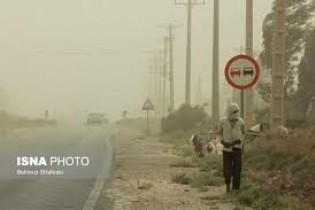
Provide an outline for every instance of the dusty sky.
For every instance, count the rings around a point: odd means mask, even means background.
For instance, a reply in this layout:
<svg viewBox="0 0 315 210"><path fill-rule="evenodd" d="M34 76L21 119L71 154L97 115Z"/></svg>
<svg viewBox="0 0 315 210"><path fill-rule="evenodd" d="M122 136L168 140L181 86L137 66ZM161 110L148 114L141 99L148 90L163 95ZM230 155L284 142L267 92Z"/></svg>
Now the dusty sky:
<svg viewBox="0 0 315 210"><path fill-rule="evenodd" d="M129 110L132 115L137 115L147 95L148 66L154 54L148 53L162 48L162 40L168 31L158 26L172 22L184 26L176 29L175 52L175 66L176 102L178 106L184 99L186 15L186 9L182 6L175 6L173 0L122 0L118 1L108 0L0 0L0 85L5 94L7 109L26 115L36 117L42 115L45 109L51 110L57 118L81 118L89 111L102 111L107 113L113 118L119 117L124 109ZM208 0L206 5L193 8L193 45L192 68L193 75L192 86L193 101L198 78L202 76L202 94L204 99L211 98L211 88L212 14L213 2ZM244 44L245 20L244 16L246 0L220 0L221 47L220 58L221 70L230 57L238 53L240 46ZM256 49L261 46L261 27L264 16L270 9L272 0L254 0L255 8L254 40ZM223 79L222 86L226 86Z"/></svg>

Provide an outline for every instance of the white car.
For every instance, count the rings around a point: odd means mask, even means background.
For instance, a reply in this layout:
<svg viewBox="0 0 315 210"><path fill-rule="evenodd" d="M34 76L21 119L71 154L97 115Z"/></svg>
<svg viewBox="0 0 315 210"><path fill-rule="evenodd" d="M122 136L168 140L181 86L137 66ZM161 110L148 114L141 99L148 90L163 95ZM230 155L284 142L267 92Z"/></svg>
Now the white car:
<svg viewBox="0 0 315 210"><path fill-rule="evenodd" d="M87 125L99 125L108 124L109 122L105 114L101 113L90 113L89 115L88 113L87 121Z"/></svg>

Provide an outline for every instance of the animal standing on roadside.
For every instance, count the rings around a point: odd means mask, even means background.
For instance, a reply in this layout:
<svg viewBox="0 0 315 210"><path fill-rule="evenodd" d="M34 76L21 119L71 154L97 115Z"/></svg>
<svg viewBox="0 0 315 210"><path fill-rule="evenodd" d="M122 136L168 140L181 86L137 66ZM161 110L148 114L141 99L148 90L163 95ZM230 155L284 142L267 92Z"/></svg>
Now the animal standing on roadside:
<svg viewBox="0 0 315 210"><path fill-rule="evenodd" d="M283 126L279 126L277 130L277 137L281 139L287 139L289 134L289 132L287 128Z"/></svg>
<svg viewBox="0 0 315 210"><path fill-rule="evenodd" d="M193 135L191 138L191 142L192 142L195 154L200 157L204 157L206 155L207 151L206 143L198 136L197 135Z"/></svg>
<svg viewBox="0 0 315 210"><path fill-rule="evenodd" d="M194 151L197 156L202 157L206 156L208 154L217 154L222 155L223 147L223 146L218 138L213 139L209 142L204 141L202 138L197 135L194 134L191 138L191 141L193 145Z"/></svg>

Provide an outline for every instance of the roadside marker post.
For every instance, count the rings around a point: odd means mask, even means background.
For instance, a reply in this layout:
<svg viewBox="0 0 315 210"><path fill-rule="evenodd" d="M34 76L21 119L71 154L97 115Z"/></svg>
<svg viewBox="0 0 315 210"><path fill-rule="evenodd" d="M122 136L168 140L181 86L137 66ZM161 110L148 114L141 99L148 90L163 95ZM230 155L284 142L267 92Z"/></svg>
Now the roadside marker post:
<svg viewBox="0 0 315 210"><path fill-rule="evenodd" d="M147 113L147 127L146 129L148 135L150 133L149 120L149 111L154 111L155 109L153 104L148 97L144 104L141 110L146 111Z"/></svg>

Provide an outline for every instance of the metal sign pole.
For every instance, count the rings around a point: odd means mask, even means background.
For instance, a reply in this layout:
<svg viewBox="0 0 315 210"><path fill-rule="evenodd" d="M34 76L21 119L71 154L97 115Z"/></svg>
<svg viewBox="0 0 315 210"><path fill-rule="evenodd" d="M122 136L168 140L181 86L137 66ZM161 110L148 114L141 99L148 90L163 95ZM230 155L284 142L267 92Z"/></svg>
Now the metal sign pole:
<svg viewBox="0 0 315 210"><path fill-rule="evenodd" d="M149 97L145 102L141 110L146 111L147 113L146 131L148 135L150 133L149 122L150 124L149 119L149 112L150 110L154 111L155 109L152 103L149 99Z"/></svg>
<svg viewBox="0 0 315 210"><path fill-rule="evenodd" d="M149 128L149 110L147 110L147 134L149 134L150 133Z"/></svg>
<svg viewBox="0 0 315 210"><path fill-rule="evenodd" d="M245 91L243 90L240 91L241 93L240 92L241 96L240 105L241 111L241 116L244 120L245 116Z"/></svg>

